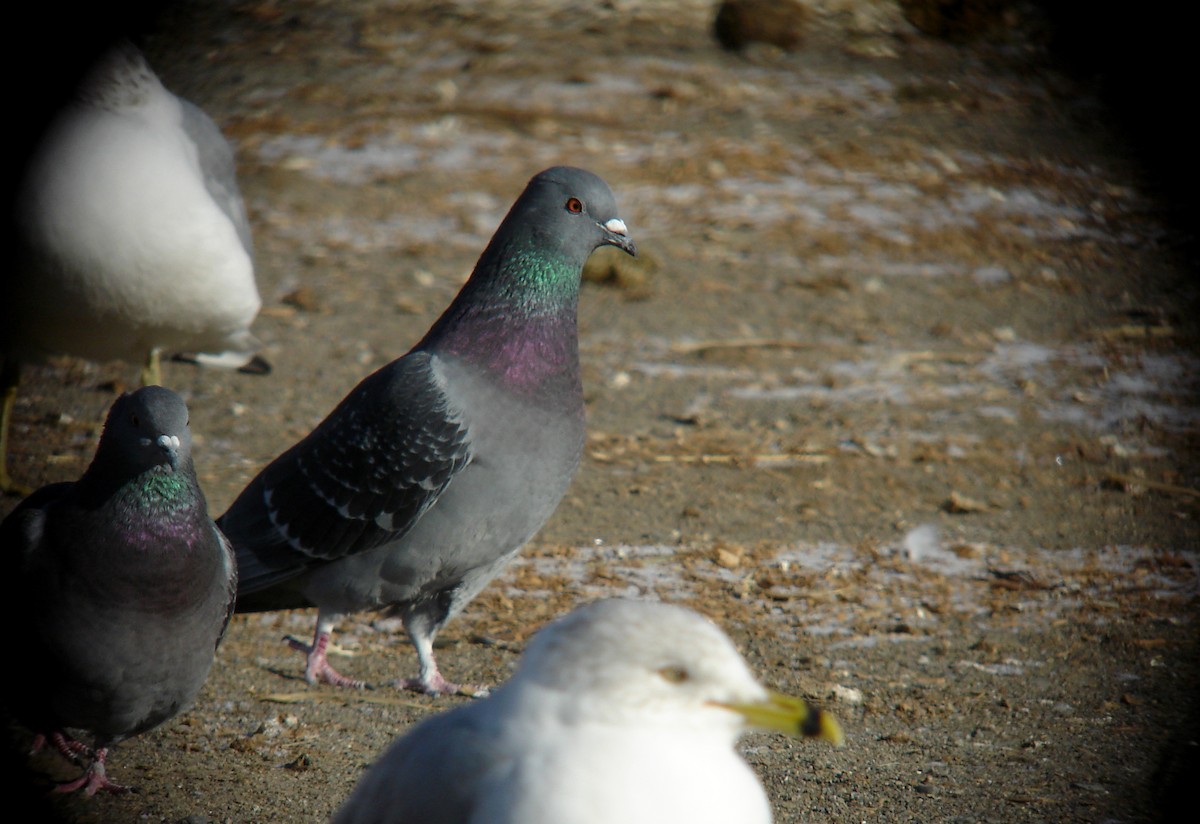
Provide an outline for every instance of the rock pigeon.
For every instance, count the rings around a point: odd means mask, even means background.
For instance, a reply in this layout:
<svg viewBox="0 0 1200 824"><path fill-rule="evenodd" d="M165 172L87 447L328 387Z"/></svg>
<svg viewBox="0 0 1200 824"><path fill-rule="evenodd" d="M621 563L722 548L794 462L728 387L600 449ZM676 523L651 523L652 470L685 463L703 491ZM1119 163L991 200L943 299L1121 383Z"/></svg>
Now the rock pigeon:
<svg viewBox="0 0 1200 824"><path fill-rule="evenodd" d="M12 717L38 735L35 748L47 739L73 761L90 761L84 776L57 788L63 791L124 790L106 777L106 759L110 746L165 722L190 706L205 680L233 608L237 572L232 550L210 517L193 468L187 406L177 394L158 385L121 395L110 409L94 460L79 481L45 486L23 501L0 525L0 550L6 566L1 607L7 627L7 657L20 669L3 679L4 706ZM77 740L69 730L82 730L94 736L94 747Z"/></svg>
<svg viewBox="0 0 1200 824"><path fill-rule="evenodd" d="M510 210L453 303L411 351L364 379L313 432L262 470L218 521L236 549L239 569L238 611L319 607L313 644L292 643L307 654L306 680L344 686L364 685L336 672L325 658L331 631L343 614L391 606L402 618L419 656L420 678L401 681L400 686L434 694L466 691L442 678L434 659L433 640L440 628L494 578L555 510L579 464L584 436L576 315L582 265L593 250L607 243L636 254L607 183L591 173L572 167L553 167L535 176Z"/></svg>
<svg viewBox="0 0 1200 824"><path fill-rule="evenodd" d="M262 372L270 368L253 354L257 344L249 328L261 305L254 275L249 224L237 185L232 150L213 121L197 107L166 91L137 48L124 42L107 53L87 75L76 94L52 122L19 187L14 207L18 249L15 269L0 293L3 407L0 411L0 489L19 490L6 471L7 433L22 363L65 354L101 361L117 359L143 363L143 384L160 382L159 350L216 353L194 356L198 361Z"/></svg>
<svg viewBox="0 0 1200 824"><path fill-rule="evenodd" d="M842 732L835 718L796 699L768 691L758 683L728 637L702 615L677 605L615 599L591 603L549 624L533 637L510 680L483 700L462 705L420 723L391 746L370 769L333 819L333 824L468 824L660 824L664 822L766 824L772 819L768 798L753 771L734 749L738 736L748 729L775 730L842 743Z"/></svg>

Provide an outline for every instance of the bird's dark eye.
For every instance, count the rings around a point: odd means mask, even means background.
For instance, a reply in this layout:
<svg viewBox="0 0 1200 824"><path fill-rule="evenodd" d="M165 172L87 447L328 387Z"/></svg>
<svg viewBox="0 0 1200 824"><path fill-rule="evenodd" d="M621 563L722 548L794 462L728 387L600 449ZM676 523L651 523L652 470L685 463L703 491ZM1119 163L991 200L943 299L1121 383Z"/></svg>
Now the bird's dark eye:
<svg viewBox="0 0 1200 824"><path fill-rule="evenodd" d="M140 426L140 422L139 418L136 413L131 413L130 418L131 424L135 427Z"/></svg>
<svg viewBox="0 0 1200 824"><path fill-rule="evenodd" d="M568 211L573 214L580 214L584 208L582 201L575 197L571 197L566 202L565 206Z"/></svg>
<svg viewBox="0 0 1200 824"><path fill-rule="evenodd" d="M688 680L690 676L687 670L682 667L664 667L657 672L665 680L670 683L677 684Z"/></svg>

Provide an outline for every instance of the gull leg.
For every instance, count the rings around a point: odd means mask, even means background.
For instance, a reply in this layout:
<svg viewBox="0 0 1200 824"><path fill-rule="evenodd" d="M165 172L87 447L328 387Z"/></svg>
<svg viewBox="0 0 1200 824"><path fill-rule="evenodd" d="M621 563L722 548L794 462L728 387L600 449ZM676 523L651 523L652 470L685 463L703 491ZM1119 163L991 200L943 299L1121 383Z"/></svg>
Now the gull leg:
<svg viewBox="0 0 1200 824"><path fill-rule="evenodd" d="M147 355L147 359L141 370L141 380L142 386L161 385L161 350L157 347L152 347Z"/></svg>

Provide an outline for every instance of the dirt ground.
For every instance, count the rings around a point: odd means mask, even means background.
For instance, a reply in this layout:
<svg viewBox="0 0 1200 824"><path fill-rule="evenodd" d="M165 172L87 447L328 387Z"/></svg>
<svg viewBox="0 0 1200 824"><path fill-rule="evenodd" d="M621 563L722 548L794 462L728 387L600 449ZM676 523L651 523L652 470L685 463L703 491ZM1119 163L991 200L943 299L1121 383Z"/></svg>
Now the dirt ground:
<svg viewBox="0 0 1200 824"><path fill-rule="evenodd" d="M774 800L777 822L1134 822L1155 820L1179 780L1196 775L1197 598L1200 593L1196 286L1164 214L1089 84L1054 68L1028 19L1012 14L991 40L958 45L916 33L891 2L814 2L806 44L791 53L762 45L731 55L712 39L710 2L273 2L178 3L151 25L144 46L167 86L208 110L233 141L254 230L263 312L255 327L275 371L261 378L171 363L165 381L188 399L201 481L218 514L260 467L312 428L361 377L407 350L448 302L528 177L556 162L588 167L608 179L643 255L640 267L596 270L584 287L579 311L590 437L583 467L558 512L516 563L443 633L438 658L448 678L486 684L504 680L530 633L552 617L596 597L623 595L683 602L713 617L731 634L766 684L819 701L843 721L848 743L841 750L758 734L743 744ZM282 635L311 633L314 611L236 617L194 710L115 750L109 771L139 792L116 797L54 797L43 813L76 822L322 822L382 748L416 720L468 699L416 697L388 686L416 663L397 621L366 614L340 628L338 668L377 687L363 693L308 686ZM65 360L28 370L18 403L11 455L14 475L32 486L79 476L91 456L104 412L137 367ZM34 793L74 772L48 755L25 759L29 735L13 731L15 764L28 764Z"/></svg>

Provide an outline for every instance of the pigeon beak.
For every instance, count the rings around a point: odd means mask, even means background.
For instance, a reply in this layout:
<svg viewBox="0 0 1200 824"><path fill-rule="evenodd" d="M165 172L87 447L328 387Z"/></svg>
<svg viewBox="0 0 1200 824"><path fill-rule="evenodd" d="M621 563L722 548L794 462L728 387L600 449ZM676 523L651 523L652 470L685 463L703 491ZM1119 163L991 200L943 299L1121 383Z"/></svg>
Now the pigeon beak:
<svg viewBox="0 0 1200 824"><path fill-rule="evenodd" d="M764 700L750 703L722 702L712 702L717 705L733 711L742 716L749 728L781 732L796 737L811 737L827 741L839 747L844 744L844 735L839 723L832 715L809 705L804 700L771 691Z"/></svg>
<svg viewBox="0 0 1200 824"><path fill-rule="evenodd" d="M173 471L177 471L179 467L180 457L180 440L178 436L165 434L158 436L156 443L159 448L164 454Z"/></svg>
<svg viewBox="0 0 1200 824"><path fill-rule="evenodd" d="M628 232L625 224L620 218L613 218L600 225L604 236L604 243L616 246L632 256L636 256L637 252L635 243L628 237Z"/></svg>

